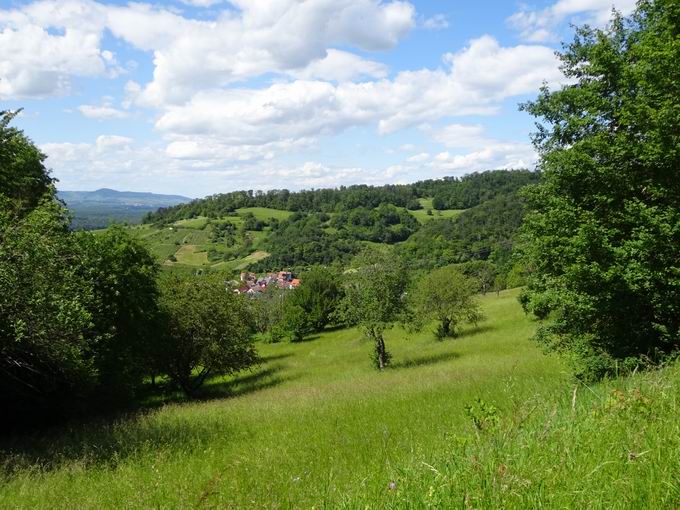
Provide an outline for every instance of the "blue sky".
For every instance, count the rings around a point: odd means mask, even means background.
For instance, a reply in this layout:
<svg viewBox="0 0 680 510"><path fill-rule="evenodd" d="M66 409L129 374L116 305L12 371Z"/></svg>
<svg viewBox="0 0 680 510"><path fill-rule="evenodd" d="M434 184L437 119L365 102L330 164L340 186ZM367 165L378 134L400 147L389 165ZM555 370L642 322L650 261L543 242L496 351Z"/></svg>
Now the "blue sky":
<svg viewBox="0 0 680 510"><path fill-rule="evenodd" d="M68 0L31 2L0 0L0 109L25 109L16 122L45 152L59 188L86 190L102 187L200 196L237 189L314 188L360 183L400 183L498 168L533 167L537 159L528 139L534 120L516 110L518 103L534 97L543 81L556 88L563 82L553 50L571 37L570 23L605 26L613 6L628 14L635 0L546 0L522 3L505 0L452 1L348 0L194 0L130 3L118 1Z"/></svg>

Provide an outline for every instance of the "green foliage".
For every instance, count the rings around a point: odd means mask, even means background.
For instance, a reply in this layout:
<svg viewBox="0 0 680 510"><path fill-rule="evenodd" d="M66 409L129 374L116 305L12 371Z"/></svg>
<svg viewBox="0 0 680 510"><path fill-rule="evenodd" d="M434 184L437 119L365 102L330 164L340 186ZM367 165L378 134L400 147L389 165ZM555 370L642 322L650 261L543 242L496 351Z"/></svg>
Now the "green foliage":
<svg viewBox="0 0 680 510"><path fill-rule="evenodd" d="M433 342L429 334L408 334L397 327L385 334L394 356L392 369L377 373L365 362L367 352L353 330L324 331L318 339L300 343L258 344L264 361L259 371L207 381L205 389L215 399L183 405L163 405L149 411L108 421L100 420L13 438L3 437L0 445L4 468L0 505L4 508L192 508L198 504L218 508L502 508L506 509L553 508L661 509L678 507L677 474L680 470L680 426L676 414L680 403L680 364L588 386L570 380L558 356L545 356L529 338L536 323L523 316L513 291L480 297L490 328L470 332L455 342ZM465 409L468 404L478 408L478 400L497 409L497 423L478 431Z"/></svg>
<svg viewBox="0 0 680 510"><path fill-rule="evenodd" d="M36 207L40 201L46 197L54 197L55 191L52 179L44 164L46 157L24 134L21 130L8 126L17 114L21 110L13 112L7 111L0 111L0 193L13 202L16 209L21 214L26 213ZM5 203L2 207L7 207L11 204Z"/></svg>
<svg viewBox="0 0 680 510"><path fill-rule="evenodd" d="M460 179L448 179L451 185L443 186L436 181L427 181L415 184L421 189L429 189L432 197L432 207L436 210L459 209L467 209L501 196L514 194L520 189L529 184L536 183L539 177L537 173L526 170L515 170L511 171L497 170L480 173L473 173L465 176Z"/></svg>
<svg viewBox="0 0 680 510"><path fill-rule="evenodd" d="M249 299L248 302L250 313L255 331L261 334L272 333L275 325L279 323L283 314L283 307L286 291L270 284L256 299ZM281 331L277 330L271 339L275 342L281 340Z"/></svg>
<svg viewBox="0 0 680 510"><path fill-rule="evenodd" d="M312 330L310 318L305 311L300 305L294 303L289 299L285 299L283 309L283 314L279 323L275 326L282 336L288 336L292 342L300 342L304 340L305 335ZM274 337L277 336L275 332Z"/></svg>
<svg viewBox="0 0 680 510"><path fill-rule="evenodd" d="M463 323L471 323L475 325L483 319L480 307L475 298L479 284L474 280L465 276L460 270L453 266L447 266L430 272L420 279L414 292L411 297L411 303L415 310L415 316L421 321L429 319L436 319L439 323L435 334L438 339L457 336L457 327Z"/></svg>
<svg viewBox="0 0 680 510"><path fill-rule="evenodd" d="M529 272L529 289L524 299L527 308L548 319L536 335L548 348L567 353L574 359L577 376L588 379L614 373L619 366L638 366L641 359L658 359L676 350L680 342L680 182L677 171L680 166L680 45L680 6L672 0L642 1L629 19L616 17L607 31L580 27L573 43L567 46L561 57L565 74L575 82L554 92L544 89L537 100L523 107L542 120L534 140L542 156L543 184L531 188L526 194L529 209L525 232L525 259Z"/></svg>
<svg viewBox="0 0 680 510"><path fill-rule="evenodd" d="M387 249L368 249L359 254L353 261L353 269L347 276L347 282L345 286L345 297L338 313L346 323L358 326L367 338L374 342L376 367L383 370L389 362L390 356L385 346L383 335L384 331L390 328L398 321L406 306L404 294L408 281L407 271L402 261Z"/></svg>
<svg viewBox="0 0 680 510"><path fill-rule="evenodd" d="M0 195L0 326L0 383L2 387L2 407L19 422L28 416L55 417L78 405L77 398L88 396L96 384L96 375L89 352L92 338L88 333L92 320L93 289L91 282L84 278L81 271L79 248L74 237L68 231L68 221L64 216L65 211L52 201L48 200L30 211L19 213L15 207L16 203Z"/></svg>
<svg viewBox="0 0 680 510"><path fill-rule="evenodd" d="M84 260L82 271L84 278L92 284L91 324L88 332L98 338L93 357L101 391L129 399L147 372L149 349L147 342L154 332L157 312L156 308L158 265L153 257L140 241L136 239L120 226L114 226L101 233L82 233L77 236L80 253Z"/></svg>
<svg viewBox="0 0 680 510"><path fill-rule="evenodd" d="M342 298L343 292L340 278L336 272L326 267L316 266L301 275L301 283L298 288L290 292L285 302L298 307L304 311L310 326L315 331L321 331L331 322L339 303Z"/></svg>
<svg viewBox="0 0 680 510"><path fill-rule="evenodd" d="M381 204L378 208L372 209L360 207L338 214L332 218L330 225L339 230L341 235L356 240L364 240L382 243L391 244L405 240L419 228L419 222L408 211L386 204Z"/></svg>
<svg viewBox="0 0 680 510"><path fill-rule="evenodd" d="M527 184L538 181L537 174L524 170L497 170L488 172L470 174L460 178L447 177L443 179L422 181L411 184L375 186L358 185L333 189L303 190L295 193L287 190L272 190L267 192L239 191L211 196L173 207L162 208L146 217L145 222L168 224L178 220L203 216L211 218L220 218L241 210L254 213L258 219L272 218L272 213L265 213L268 208L280 221L286 218L280 211L304 212L308 213L319 212L327 213L348 212L358 208L375 209L382 205L388 205L415 210L422 209L418 199L435 198L431 206L437 209L460 209L472 207L501 195L511 194Z"/></svg>
<svg viewBox="0 0 680 510"><path fill-rule="evenodd" d="M266 249L270 252L270 256L258 263L251 266L252 270L259 271L278 270L282 268L291 268L315 265L328 265L336 261L347 262L358 249L356 241L344 239L336 233L330 233L325 230L319 215L312 214L297 213L273 227L273 231L265 244Z"/></svg>
<svg viewBox="0 0 680 510"><path fill-rule="evenodd" d="M155 361L180 389L189 395L199 389L208 375L231 374L253 366L259 360L252 340L253 324L245 298L236 295L226 287L223 278L215 275L189 276L172 273L163 275L159 303L161 319L155 342L154 357Z"/></svg>
<svg viewBox="0 0 680 510"><path fill-rule="evenodd" d="M474 404L469 404L465 406L465 413L471 420L477 432L478 431L487 431L493 429L499 424L500 418L500 414L498 408L478 397Z"/></svg>
<svg viewBox="0 0 680 510"><path fill-rule="evenodd" d="M472 260L507 259L513 248L514 238L523 220L523 204L515 194L496 198L463 212L458 217L428 221L398 249L411 267L428 269Z"/></svg>

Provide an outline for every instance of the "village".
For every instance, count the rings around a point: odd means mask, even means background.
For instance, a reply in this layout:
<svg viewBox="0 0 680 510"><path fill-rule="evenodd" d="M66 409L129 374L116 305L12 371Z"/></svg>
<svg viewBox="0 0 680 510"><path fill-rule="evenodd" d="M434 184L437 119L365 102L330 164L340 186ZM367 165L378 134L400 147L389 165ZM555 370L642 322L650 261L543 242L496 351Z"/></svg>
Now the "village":
<svg viewBox="0 0 680 510"><path fill-rule="evenodd" d="M249 272L242 272L240 275L240 282L234 292L238 294L246 294L252 296L257 296L266 292L268 288L275 287L279 289L290 290L297 288L300 284L300 279L295 277L292 272L284 271L268 273L260 278L257 274Z"/></svg>

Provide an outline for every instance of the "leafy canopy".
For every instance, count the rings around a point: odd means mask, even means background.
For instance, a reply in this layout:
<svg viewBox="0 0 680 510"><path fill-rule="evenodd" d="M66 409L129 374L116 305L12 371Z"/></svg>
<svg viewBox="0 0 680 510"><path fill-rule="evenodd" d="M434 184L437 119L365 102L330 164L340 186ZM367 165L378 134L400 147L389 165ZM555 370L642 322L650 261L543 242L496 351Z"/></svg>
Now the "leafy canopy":
<svg viewBox="0 0 680 510"><path fill-rule="evenodd" d="M436 335L439 339L457 336L456 328L462 323L466 322L475 324L483 319L480 307L475 298L479 285L477 281L466 276L454 266L447 266L432 271L420 279L412 298L413 307L419 320L434 319L439 322Z"/></svg>
<svg viewBox="0 0 680 510"><path fill-rule="evenodd" d="M561 55L564 73L574 83L555 91L543 90L537 100L523 107L541 120L534 141L541 155L542 182L525 194L531 211L526 218L524 253L531 279L523 300L526 307L549 320L539 329L538 338L550 348L569 353L576 363L577 375L586 378L600 377L622 366L638 366L643 358L654 359L676 350L680 342L680 65L680 4L673 0L640 1L634 14L626 19L616 16L607 31L582 27Z"/></svg>
<svg viewBox="0 0 680 510"><path fill-rule="evenodd" d="M347 276L347 281L341 314L347 323L358 326L368 338L375 342L375 363L382 370L389 362L389 354L384 345L383 332L391 327L398 321L406 306L404 295L408 281L408 273L402 261L391 250L377 249L364 250L353 261L353 268Z"/></svg>
<svg viewBox="0 0 680 510"><path fill-rule="evenodd" d="M253 324L246 298L235 294L227 288L223 278L218 275L187 276L169 272L161 278L159 306L162 320L156 342L155 358L174 383L187 394L192 394L201 386L209 375L220 375L231 374L254 365L259 360L252 339Z"/></svg>

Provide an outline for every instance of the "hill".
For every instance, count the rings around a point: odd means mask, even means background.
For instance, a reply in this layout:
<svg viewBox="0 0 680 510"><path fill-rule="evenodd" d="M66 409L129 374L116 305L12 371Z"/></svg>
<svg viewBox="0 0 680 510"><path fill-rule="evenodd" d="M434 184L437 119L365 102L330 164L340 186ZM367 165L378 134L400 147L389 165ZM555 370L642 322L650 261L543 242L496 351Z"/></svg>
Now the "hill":
<svg viewBox="0 0 680 510"><path fill-rule="evenodd" d="M380 374L367 363L369 348L355 329L328 331L299 344L259 344L264 361L258 370L233 378L212 379L202 402L184 403L177 394L175 403L110 423L75 426L56 435L29 436L4 445L4 477L0 505L5 508L111 508L128 507L287 508L576 508L597 501L602 508L670 508L680 503L675 477L680 467L680 430L674 418L680 392L679 367L590 386L575 386L558 359L546 356L528 339L536 325L521 312L514 290L481 299L488 321L465 331L459 340L436 342L429 331L414 335L395 328L386 338L394 357L394 367Z"/></svg>
<svg viewBox="0 0 680 510"><path fill-rule="evenodd" d="M143 226L133 229L142 237L164 265L178 269L196 268L230 271L246 269L265 271L284 269L300 270L315 264L344 266L363 246L379 244L395 246L419 268L431 268L446 264L488 260L493 267L488 273L492 283L497 273L506 274L512 270L510 259L514 235L522 221L523 211L517 192L524 186L538 181L538 174L522 170L476 173L461 177L391 186L356 186L295 192L276 190L265 193L244 191L212 196L149 213Z"/></svg>
<svg viewBox="0 0 680 510"><path fill-rule="evenodd" d="M102 228L114 222L140 223L145 215L161 207L168 207L191 201L190 198L178 195L168 195L140 192L118 191L105 188L94 191L59 191L57 195L64 202L74 215L73 226L79 229L93 229Z"/></svg>

